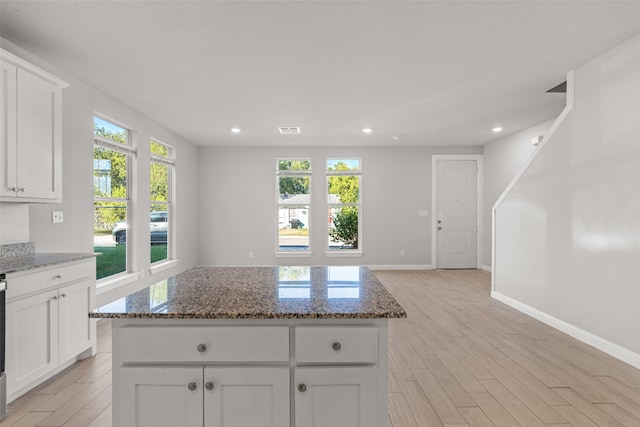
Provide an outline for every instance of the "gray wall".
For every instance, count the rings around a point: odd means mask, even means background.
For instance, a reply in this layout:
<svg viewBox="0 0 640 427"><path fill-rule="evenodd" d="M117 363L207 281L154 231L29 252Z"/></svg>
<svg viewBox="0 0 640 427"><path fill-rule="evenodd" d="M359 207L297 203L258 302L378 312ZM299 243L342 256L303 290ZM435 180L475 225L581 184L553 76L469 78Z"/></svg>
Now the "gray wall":
<svg viewBox="0 0 640 427"><path fill-rule="evenodd" d="M358 264L399 268L426 268L431 263L431 217L418 217L418 210L431 210L431 156L435 154L479 154L482 147L430 148L397 148L329 147L303 148L281 147L264 149L209 148L200 150L199 158L200 202L200 228L199 265L291 265L304 264L323 265ZM328 157L357 157L362 159L362 196L363 256L358 258L326 258L323 241L326 225L324 168ZM311 158L313 171L312 232L316 231L312 258L278 258L274 255L276 242L275 176L276 158L297 157ZM249 251L253 251L255 258L249 258ZM399 256L402 249L406 252L404 257Z"/></svg>
<svg viewBox="0 0 640 427"><path fill-rule="evenodd" d="M149 186L149 140L153 137L174 147L177 151L177 168L176 233L178 266L155 276L149 276L149 243L145 240L136 248L139 262L134 270L143 272L142 280L111 293L98 296L98 304L128 293L147 284L196 264L198 231L196 227L197 221L197 170L192 166L197 164L198 147L172 133L140 113L132 110L109 96L90 87L66 72L55 68L3 39L1 47L69 82L69 87L63 90L62 159L62 204L29 204L28 208L2 205L3 227L8 221L21 230L8 236L11 240L26 239L35 242L37 252L93 252L93 117L95 111L118 120L135 130L138 149L139 169L136 174L136 185L131 191L138 194L136 226L143 230L149 227L148 219L149 205L147 198ZM54 209L64 211L64 222L60 224L51 224L51 213ZM16 217L19 212L28 213L28 220L20 222ZM28 231L24 229L28 224Z"/></svg>
<svg viewBox="0 0 640 427"><path fill-rule="evenodd" d="M484 208L483 219L484 243L482 264L484 269L490 269L492 262L492 212L493 206L500 196L515 177L524 168L535 149L530 139L547 133L554 121L550 120L509 136L497 140L483 146L484 162Z"/></svg>
<svg viewBox="0 0 640 427"><path fill-rule="evenodd" d="M640 367L640 312L637 305L640 300L640 199L638 189L640 181L640 104L640 36L575 70L573 108L546 141L526 171L498 207L496 213L496 255L494 269L494 295L499 298Z"/></svg>

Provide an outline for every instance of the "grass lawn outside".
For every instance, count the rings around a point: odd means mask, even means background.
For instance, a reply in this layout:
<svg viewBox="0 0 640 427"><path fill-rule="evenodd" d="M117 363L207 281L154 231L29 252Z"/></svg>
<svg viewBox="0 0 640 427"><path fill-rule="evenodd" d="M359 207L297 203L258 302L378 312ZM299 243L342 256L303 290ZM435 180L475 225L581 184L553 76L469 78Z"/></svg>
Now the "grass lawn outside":
<svg viewBox="0 0 640 427"><path fill-rule="evenodd" d="M126 271L126 244L117 244L112 247L95 247L94 251L103 255L96 257L97 268L96 276L98 280L102 278ZM151 263L166 259L167 257L167 244L161 245L151 245Z"/></svg>

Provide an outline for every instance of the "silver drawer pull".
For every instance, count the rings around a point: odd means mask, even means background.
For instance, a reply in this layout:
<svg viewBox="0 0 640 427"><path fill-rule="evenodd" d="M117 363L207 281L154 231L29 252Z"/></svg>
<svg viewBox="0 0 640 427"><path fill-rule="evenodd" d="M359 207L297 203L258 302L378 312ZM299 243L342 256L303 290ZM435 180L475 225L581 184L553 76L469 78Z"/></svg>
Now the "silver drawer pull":
<svg viewBox="0 0 640 427"><path fill-rule="evenodd" d="M214 389L214 383L210 381L205 384L205 388L210 391Z"/></svg>
<svg viewBox="0 0 640 427"><path fill-rule="evenodd" d="M338 351L341 350L341 343L339 342L333 342L332 344L332 348L334 351Z"/></svg>
<svg viewBox="0 0 640 427"><path fill-rule="evenodd" d="M195 391L197 388L197 384L194 382L190 382L187 387L191 391Z"/></svg>
<svg viewBox="0 0 640 427"><path fill-rule="evenodd" d="M199 344L197 347L198 352L202 353L206 352L207 348L208 347L204 344Z"/></svg>
<svg viewBox="0 0 640 427"><path fill-rule="evenodd" d="M297 388L299 392L303 393L306 392L307 388L307 387L304 383L300 383Z"/></svg>

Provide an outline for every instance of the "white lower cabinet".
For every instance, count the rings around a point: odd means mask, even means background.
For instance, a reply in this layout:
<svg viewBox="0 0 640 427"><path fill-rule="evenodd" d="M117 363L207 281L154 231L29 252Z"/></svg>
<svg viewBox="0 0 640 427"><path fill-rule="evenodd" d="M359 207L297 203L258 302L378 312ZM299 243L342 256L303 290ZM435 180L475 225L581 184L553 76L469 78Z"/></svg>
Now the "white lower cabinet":
<svg viewBox="0 0 640 427"><path fill-rule="evenodd" d="M237 368L185 367L125 367L120 370L120 391L117 396L121 410L118 425L124 426L147 427L169 426L174 427L249 427L274 427L289 426L289 368L263 368L259 367Z"/></svg>
<svg viewBox="0 0 640 427"><path fill-rule="evenodd" d="M377 375L375 367L318 367L308 368L301 367L295 369L295 427L368 427L378 425L377 395Z"/></svg>
<svg viewBox="0 0 640 427"><path fill-rule="evenodd" d="M6 358L7 392L9 402L55 373L82 353L92 348L95 344L95 323L87 316L95 304L95 262L92 258L89 262L43 270L8 278L6 314ZM38 291L38 286L49 286L48 278L59 283L56 287Z"/></svg>
<svg viewBox="0 0 640 427"><path fill-rule="evenodd" d="M211 427L387 427L387 362L386 319L378 319L359 325L354 322L344 325L329 323L324 327L293 319L286 321L250 321L245 326L241 320L155 319L124 319L112 319L113 359L113 413L114 427L175 427L188 426Z"/></svg>

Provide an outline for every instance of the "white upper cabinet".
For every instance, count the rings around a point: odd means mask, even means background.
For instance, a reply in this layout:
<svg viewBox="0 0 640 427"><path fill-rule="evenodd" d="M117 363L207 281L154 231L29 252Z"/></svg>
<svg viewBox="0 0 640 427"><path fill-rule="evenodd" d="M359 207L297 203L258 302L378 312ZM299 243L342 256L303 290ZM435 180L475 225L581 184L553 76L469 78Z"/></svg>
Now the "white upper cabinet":
<svg viewBox="0 0 640 427"><path fill-rule="evenodd" d="M55 203L61 202L61 92L68 84L50 74L3 50L0 50L0 164L0 201Z"/></svg>

